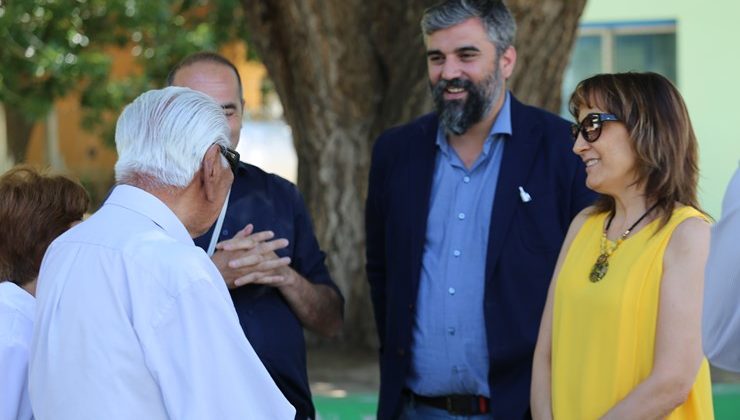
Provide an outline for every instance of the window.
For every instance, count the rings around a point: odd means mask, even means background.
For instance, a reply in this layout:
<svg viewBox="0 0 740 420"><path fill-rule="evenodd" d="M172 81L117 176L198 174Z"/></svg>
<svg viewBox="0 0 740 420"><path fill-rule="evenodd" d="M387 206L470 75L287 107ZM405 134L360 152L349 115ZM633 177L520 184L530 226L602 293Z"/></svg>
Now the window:
<svg viewBox="0 0 740 420"><path fill-rule="evenodd" d="M570 95L579 81L598 73L636 71L652 71L664 75L675 83L677 82L676 66L676 21L654 21L650 22L631 22L588 24L582 24L579 29L579 34L572 51L571 60L565 72L562 85L561 115L571 120L567 106Z"/></svg>

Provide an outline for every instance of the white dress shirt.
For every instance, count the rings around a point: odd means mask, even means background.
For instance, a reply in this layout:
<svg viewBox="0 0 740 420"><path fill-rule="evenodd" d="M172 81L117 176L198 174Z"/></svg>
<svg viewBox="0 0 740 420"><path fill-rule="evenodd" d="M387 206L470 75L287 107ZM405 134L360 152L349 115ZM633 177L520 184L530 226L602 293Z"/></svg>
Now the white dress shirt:
<svg viewBox="0 0 740 420"><path fill-rule="evenodd" d="M740 253L739 249L740 233L740 167L731 180L724 197L721 218L712 228L710 251L705 274L705 290L703 318L703 338L704 350L711 363L723 369L740 372Z"/></svg>
<svg viewBox="0 0 740 420"><path fill-rule="evenodd" d="M37 318L30 360L30 397L35 416L41 420L91 419L122 420L190 419L292 419L295 411L278 389L244 336L223 279L204 251L195 246L185 227L170 209L154 196L138 188L124 185L116 187L99 211L55 240L44 257L37 287Z"/></svg>
<svg viewBox="0 0 740 420"><path fill-rule="evenodd" d="M35 309L35 299L30 293L10 281L2 281L0 285L0 420L24 420L33 419L28 393L28 355L33 332L33 321Z"/></svg>

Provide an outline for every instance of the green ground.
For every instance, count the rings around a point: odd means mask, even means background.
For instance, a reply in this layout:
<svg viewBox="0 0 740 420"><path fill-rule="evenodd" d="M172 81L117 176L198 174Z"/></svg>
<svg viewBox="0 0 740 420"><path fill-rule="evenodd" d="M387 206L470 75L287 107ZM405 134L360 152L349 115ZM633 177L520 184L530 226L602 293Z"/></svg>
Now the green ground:
<svg viewBox="0 0 740 420"><path fill-rule="evenodd" d="M350 394L344 397L338 397L316 396L314 400L320 420L369 420L375 418L375 410L378 397L374 394L363 394ZM713 388L714 402L716 420L740 420L740 384L714 384Z"/></svg>
<svg viewBox="0 0 740 420"><path fill-rule="evenodd" d="M367 420L374 419L377 405L377 395L371 394L352 394L345 397L314 397L314 401L318 415L317 420Z"/></svg>
<svg viewBox="0 0 740 420"><path fill-rule="evenodd" d="M379 375L377 363L377 355L373 352L350 352L337 348L308 349L308 368L310 381L319 420L368 420L375 419L377 400L377 390L379 386ZM711 373L714 405L716 420L740 420L740 374L720 370L713 367Z"/></svg>
<svg viewBox="0 0 740 420"><path fill-rule="evenodd" d="M717 420L736 420L740 419L740 384L713 384L713 391L715 414Z"/></svg>

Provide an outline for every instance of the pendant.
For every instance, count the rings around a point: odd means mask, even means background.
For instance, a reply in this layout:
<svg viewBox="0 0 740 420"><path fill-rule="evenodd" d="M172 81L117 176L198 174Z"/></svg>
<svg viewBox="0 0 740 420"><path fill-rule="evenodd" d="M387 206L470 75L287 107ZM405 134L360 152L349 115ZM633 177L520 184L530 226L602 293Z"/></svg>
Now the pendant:
<svg viewBox="0 0 740 420"><path fill-rule="evenodd" d="M591 282L598 282L604 278L609 268L608 257L605 253L601 253L597 259L590 273L589 278Z"/></svg>

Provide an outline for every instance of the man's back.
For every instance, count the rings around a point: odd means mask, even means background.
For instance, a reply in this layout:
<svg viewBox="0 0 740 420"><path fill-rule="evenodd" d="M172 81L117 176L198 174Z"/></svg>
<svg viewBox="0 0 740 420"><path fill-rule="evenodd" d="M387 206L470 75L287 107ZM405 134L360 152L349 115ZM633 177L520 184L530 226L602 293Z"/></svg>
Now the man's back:
<svg viewBox="0 0 740 420"><path fill-rule="evenodd" d="M184 226L162 202L139 188L119 185L99 212L61 237L50 247L41 270L38 291L38 322L31 356L30 383L32 405L37 418L123 418L291 418L290 407L274 385L241 332L225 286L216 269L204 253L194 246Z"/></svg>

